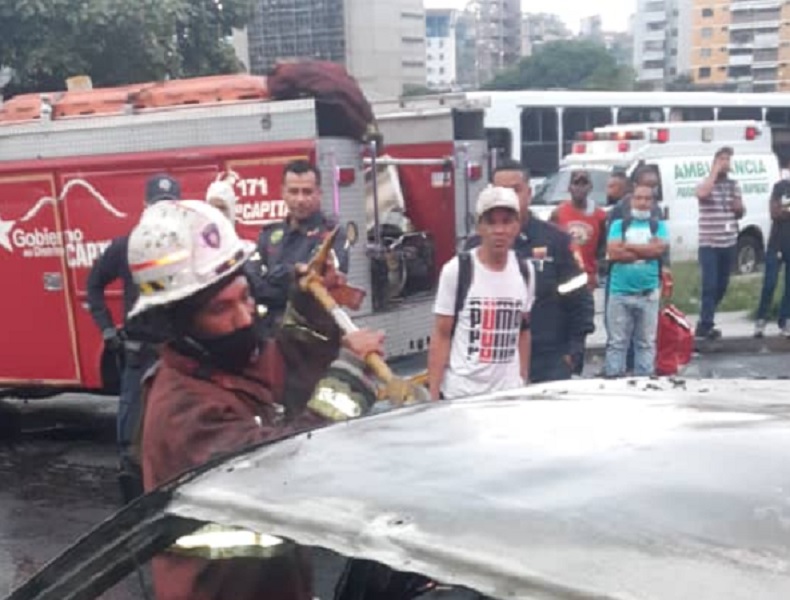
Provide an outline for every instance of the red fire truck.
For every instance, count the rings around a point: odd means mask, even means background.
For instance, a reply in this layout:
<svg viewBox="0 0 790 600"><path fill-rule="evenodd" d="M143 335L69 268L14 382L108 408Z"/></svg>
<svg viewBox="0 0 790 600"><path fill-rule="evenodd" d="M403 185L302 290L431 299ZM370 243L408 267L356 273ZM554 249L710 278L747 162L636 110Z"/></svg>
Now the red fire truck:
<svg viewBox="0 0 790 600"><path fill-rule="evenodd" d="M351 232L349 282L368 291L361 309L352 315L359 325L386 329L390 358L425 351L432 321L431 309L438 272L470 230L473 202L487 179L487 151L480 108L467 106L428 106L405 111L396 105L376 107L380 141L367 144L348 138L328 137L319 104L312 98L276 102L267 97L264 80L248 76L226 76L120 88L16 97L0 107L0 270L3 292L0 302L0 388L7 394L32 396L76 389L112 393L117 376L86 306L86 280L93 263L114 237L129 234L143 210L144 183L151 175L164 171L180 181L183 198L204 198L207 187L217 176L231 171L236 175L237 221L240 234L255 240L262 225L286 216L280 189L282 165L300 156L315 161L322 173L323 208ZM117 284L107 292L115 318L121 323L121 287Z"/></svg>

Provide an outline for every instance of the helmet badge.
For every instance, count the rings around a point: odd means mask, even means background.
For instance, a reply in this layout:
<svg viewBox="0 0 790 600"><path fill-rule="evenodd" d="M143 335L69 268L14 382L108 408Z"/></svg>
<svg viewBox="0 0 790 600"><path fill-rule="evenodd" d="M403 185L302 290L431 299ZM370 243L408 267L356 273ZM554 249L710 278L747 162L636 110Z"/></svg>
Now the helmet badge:
<svg viewBox="0 0 790 600"><path fill-rule="evenodd" d="M211 223L203 229L201 236L206 245L211 248L215 249L219 248L221 242L219 229L216 223Z"/></svg>

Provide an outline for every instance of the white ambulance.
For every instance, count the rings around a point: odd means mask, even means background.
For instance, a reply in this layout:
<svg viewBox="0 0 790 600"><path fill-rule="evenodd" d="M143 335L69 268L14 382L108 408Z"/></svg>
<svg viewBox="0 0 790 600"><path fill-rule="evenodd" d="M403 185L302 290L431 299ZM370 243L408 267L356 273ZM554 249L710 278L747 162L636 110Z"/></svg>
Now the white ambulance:
<svg viewBox="0 0 790 600"><path fill-rule="evenodd" d="M753 272L764 258L765 246L770 230L769 199L772 187L780 177L779 162L773 151L770 127L765 123L754 121L705 121L622 125L604 127L578 134L571 153L564 158L560 170L549 178L537 192L533 201L534 212L542 218L547 218L556 205L569 197L568 188L571 170L582 168L590 171L593 188L591 199L600 206L606 207L606 183L612 171L621 170L631 176L640 165L656 170L660 178L659 200L668 223L671 239L671 256L673 261L697 261L699 205L695 193L696 185L708 176L716 150L726 145L734 149L731 176L740 183L746 210L744 218L739 222L738 259L737 268L740 273Z"/></svg>

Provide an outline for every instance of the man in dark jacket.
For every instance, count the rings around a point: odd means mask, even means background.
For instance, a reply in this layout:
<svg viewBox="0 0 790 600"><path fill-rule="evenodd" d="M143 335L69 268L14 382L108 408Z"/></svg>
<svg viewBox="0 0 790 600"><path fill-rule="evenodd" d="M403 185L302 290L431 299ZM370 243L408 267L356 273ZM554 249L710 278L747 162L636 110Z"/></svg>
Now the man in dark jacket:
<svg viewBox="0 0 790 600"><path fill-rule="evenodd" d="M536 275L535 296L531 317L532 347L531 354L530 381L535 383L570 378L582 360L586 336L594 331L594 305L592 295L587 288L587 277L582 266L574 256L569 235L550 223L541 220L530 213L531 193L528 173L515 161L503 161L497 168L492 179L493 185L513 189L519 197L522 223L521 232L514 245L518 258L532 261ZM470 250L480 244L476 235L468 240L465 247Z"/></svg>
<svg viewBox="0 0 790 600"><path fill-rule="evenodd" d="M281 320L287 303L289 275L297 263L307 263L326 237L331 233L337 224L321 211L321 178L319 169L304 160L296 160L287 164L283 170L282 192L288 211L288 217L283 221L265 226L261 231L258 242L258 254L251 262L258 267L262 282L256 286L256 302L268 308L267 324L274 328ZM337 269L347 274L349 261L345 233L339 231L333 249Z"/></svg>
<svg viewBox="0 0 790 600"><path fill-rule="evenodd" d="M130 315L131 324L164 340L161 359L145 378L140 456L146 492L213 458L310 427L363 414L376 399L363 388L332 387L334 378L326 371L344 347L343 362L359 361L369 353L382 351L383 334L363 329L342 337L337 326L311 296L292 286L283 324L273 336L262 342L254 328L255 311L249 285L242 268L254 251L254 244L239 239L228 219L204 201L163 203L149 209L129 238L129 262L141 295ZM283 542L266 558L233 557L231 548L215 561L167 552L153 559L153 577L158 600L308 600L312 599L310 564L305 551ZM338 276L331 266L323 282L330 288ZM151 244L149 240L167 240L164 244Z"/></svg>
<svg viewBox="0 0 790 600"><path fill-rule="evenodd" d="M146 369L150 367L156 359L155 349L150 345L141 343L128 327L117 328L105 300L105 289L119 278L123 284L124 319L137 299L137 292L127 260L128 235L114 239L94 264L87 281L88 303L93 320L102 333L106 349L116 354L123 364L117 419L117 441L120 458L119 484L123 501L128 503L142 492L142 484L139 473L129 455L134 425L139 417L140 380ZM149 178L146 185L145 205L148 207L160 201L180 199L180 187L177 181L164 173Z"/></svg>
<svg viewBox="0 0 790 600"><path fill-rule="evenodd" d="M777 284L781 267L784 266L785 281L778 319L778 326L781 334L785 337L790 338L790 180L781 180L774 185L769 203L769 208L772 221L772 225L767 246L765 261L765 269L760 303L758 308L755 326L755 337L759 338L763 337L766 326L766 322Z"/></svg>

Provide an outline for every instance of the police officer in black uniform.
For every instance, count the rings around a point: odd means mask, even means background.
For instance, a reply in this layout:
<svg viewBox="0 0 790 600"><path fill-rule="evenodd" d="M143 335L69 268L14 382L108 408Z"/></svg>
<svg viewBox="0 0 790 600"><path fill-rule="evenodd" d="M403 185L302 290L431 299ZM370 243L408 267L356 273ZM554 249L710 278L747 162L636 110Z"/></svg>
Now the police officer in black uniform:
<svg viewBox="0 0 790 600"><path fill-rule="evenodd" d="M93 319L102 334L106 349L122 359L123 369L121 376L120 393L117 418L117 439L120 462L119 484L123 500L127 503L142 493L142 480L137 463L132 457L132 441L139 417L140 401L140 381L146 370L155 362L157 357L155 349L150 345L137 340L133 330L126 328L117 328L105 301L105 288L118 279L123 282L124 315L128 314L137 299L138 293L129 268L127 255L128 239L127 235L113 240L92 267L87 282L88 305ZM180 199L180 187L177 181L164 173L150 177L146 185L145 205L149 206L159 201Z"/></svg>
<svg viewBox="0 0 790 600"><path fill-rule="evenodd" d="M321 177L318 169L306 160L295 160L286 165L283 172L282 189L283 198L289 212L286 220L265 226L259 235L257 256L253 256L253 264L261 276L257 285L253 286L256 303L267 307L268 312L265 318L266 326L270 328L278 325L285 310L291 273L296 263L308 263L327 235L334 230L336 223L321 211ZM333 247L335 266L344 273L348 272L349 260L345 233L339 231Z"/></svg>
<svg viewBox="0 0 790 600"><path fill-rule="evenodd" d="M594 331L594 298L587 288L587 277L582 267L572 253L570 236L552 224L535 217L529 210L532 195L527 172L516 161L502 161L495 170L492 180L494 185L513 189L521 200L522 230L513 247L520 259L530 259L534 265L536 278L535 299L532 310L532 345L530 379L532 383L569 379L582 360L586 336ZM466 249L475 248L479 243L475 235L466 242Z"/></svg>

